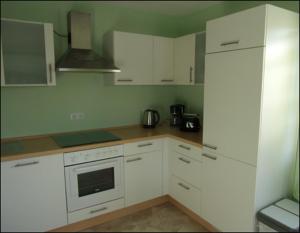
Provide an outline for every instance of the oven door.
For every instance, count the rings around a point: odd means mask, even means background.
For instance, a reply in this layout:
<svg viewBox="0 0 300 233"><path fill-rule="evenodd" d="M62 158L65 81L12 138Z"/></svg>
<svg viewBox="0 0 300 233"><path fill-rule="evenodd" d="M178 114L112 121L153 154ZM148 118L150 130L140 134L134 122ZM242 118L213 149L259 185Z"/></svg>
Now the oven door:
<svg viewBox="0 0 300 233"><path fill-rule="evenodd" d="M98 161L90 162L82 164L65 167L67 202L68 212L71 212L80 209L95 205L120 198L124 196L123 176L120 175L123 174L123 157L117 157L115 158Z"/></svg>

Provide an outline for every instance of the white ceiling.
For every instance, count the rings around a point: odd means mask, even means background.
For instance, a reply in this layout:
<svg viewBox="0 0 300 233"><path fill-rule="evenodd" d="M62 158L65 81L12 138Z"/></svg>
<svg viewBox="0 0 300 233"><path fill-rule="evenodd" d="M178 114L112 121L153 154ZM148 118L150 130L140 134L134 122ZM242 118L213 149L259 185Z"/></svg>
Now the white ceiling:
<svg viewBox="0 0 300 233"><path fill-rule="evenodd" d="M164 14L176 16L188 15L211 6L222 3L224 1L99 1L96 3L100 5L103 4L121 6L133 9L140 10L149 11Z"/></svg>

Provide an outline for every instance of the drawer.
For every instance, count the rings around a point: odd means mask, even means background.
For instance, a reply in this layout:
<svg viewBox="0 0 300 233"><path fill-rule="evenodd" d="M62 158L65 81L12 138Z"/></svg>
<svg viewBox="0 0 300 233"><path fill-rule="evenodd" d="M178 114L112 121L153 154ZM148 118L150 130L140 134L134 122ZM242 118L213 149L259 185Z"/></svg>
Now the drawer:
<svg viewBox="0 0 300 233"><path fill-rule="evenodd" d="M69 224L80 221L86 219L94 217L119 209L124 208L124 199L122 198L123 199L119 199L102 204L79 210L74 212L68 213L68 224Z"/></svg>
<svg viewBox="0 0 300 233"><path fill-rule="evenodd" d="M175 151L184 155L186 155L196 160L201 162L202 158L202 149L194 146L190 144L182 142L178 140L170 139L169 143L170 151Z"/></svg>
<svg viewBox="0 0 300 233"><path fill-rule="evenodd" d="M170 160L170 164L171 174L172 174L182 179L199 188L201 188L201 179L202 181L201 172L201 163L187 156L186 156L174 151L171 151L169 155Z"/></svg>
<svg viewBox="0 0 300 233"><path fill-rule="evenodd" d="M179 202L186 207L191 210L195 213L199 215L201 215L201 194L200 190L196 188L182 180L172 175L171 180L170 195Z"/></svg>
<svg viewBox="0 0 300 233"><path fill-rule="evenodd" d="M260 6L256 7L216 19L208 21L206 27L206 53L210 53L224 51L240 49L261 46L265 46L265 26L266 6Z"/></svg>
<svg viewBox="0 0 300 233"><path fill-rule="evenodd" d="M137 154L149 152L153 151L162 150L162 148L163 144L161 139L157 140L148 140L131 143L124 144L124 156L132 155Z"/></svg>

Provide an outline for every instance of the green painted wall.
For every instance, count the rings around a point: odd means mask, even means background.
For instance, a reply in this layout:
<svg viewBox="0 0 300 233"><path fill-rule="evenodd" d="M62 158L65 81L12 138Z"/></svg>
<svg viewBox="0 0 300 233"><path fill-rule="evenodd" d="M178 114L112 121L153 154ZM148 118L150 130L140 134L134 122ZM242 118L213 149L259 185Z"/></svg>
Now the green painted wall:
<svg viewBox="0 0 300 233"><path fill-rule="evenodd" d="M53 87L19 87L1 88L1 138L19 136L78 130L83 129L117 126L129 124L138 124L143 110L149 107L155 107L160 111L163 118L168 117L169 105L176 102L186 104L187 111L201 113L203 112L203 85L170 87L164 86L105 86L103 74L57 73L57 85ZM173 37L205 30L205 21L265 3L269 3L298 12L299 12L299 1L227 1L222 4L213 6L190 15L182 17L169 16L124 8L115 6L99 6L96 2L41 1L31 2L1 1L1 17L5 17L53 23L55 30L65 34L67 27L66 15L68 11L72 9L91 12L93 19L93 46L101 55L102 51L102 37L105 32L111 30L116 30ZM55 54L57 59L66 50L67 44L65 39L55 36ZM70 112L85 112L85 119L78 121L70 121Z"/></svg>
<svg viewBox="0 0 300 233"><path fill-rule="evenodd" d="M139 124L142 111L150 107L157 108L161 114L162 118L168 116L168 106L174 102L175 87L149 86L108 86L104 84L104 74L64 73L57 73L57 85L53 87L17 87L1 88L1 138L28 135L32 135L95 128L109 127L132 124ZM100 7L94 2L87 3L81 2L16 2L12 1L6 2L1 1L1 17L13 18L53 23L55 30L65 34L67 30L67 12L72 9L91 12L93 20L93 44L96 51L102 54L102 37L105 32L111 30L117 30L165 36L173 36L177 34L173 17L109 6ZM55 51L56 59L67 49L67 43L65 39L55 36ZM73 112L85 112L84 120L71 121L69 114Z"/></svg>

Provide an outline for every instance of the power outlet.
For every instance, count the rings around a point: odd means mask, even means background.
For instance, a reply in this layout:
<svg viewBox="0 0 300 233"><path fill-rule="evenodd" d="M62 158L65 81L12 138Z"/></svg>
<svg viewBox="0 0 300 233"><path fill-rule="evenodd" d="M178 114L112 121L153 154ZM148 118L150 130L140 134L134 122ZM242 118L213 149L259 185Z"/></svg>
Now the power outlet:
<svg viewBox="0 0 300 233"><path fill-rule="evenodd" d="M70 119L73 120L81 120L85 118L85 114L82 112L75 112L70 114Z"/></svg>

